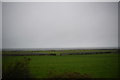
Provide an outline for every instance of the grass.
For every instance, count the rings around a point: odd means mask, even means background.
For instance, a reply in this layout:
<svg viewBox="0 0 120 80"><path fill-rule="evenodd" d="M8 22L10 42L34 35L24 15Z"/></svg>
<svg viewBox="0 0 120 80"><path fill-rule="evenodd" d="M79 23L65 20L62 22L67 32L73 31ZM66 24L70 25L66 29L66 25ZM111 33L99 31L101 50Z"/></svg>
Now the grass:
<svg viewBox="0 0 120 80"><path fill-rule="evenodd" d="M100 49L96 50L98 49L90 50L92 49L88 50L84 49L86 50L45 50L31 51L3 51L3 54L12 54L10 53L14 54L18 54L22 53L26 54L33 53L46 53L50 54L53 53L59 55L62 53L74 53L87 52L111 52L115 53L116 51L116 49L111 50L113 49L108 49L98 50Z"/></svg>
<svg viewBox="0 0 120 80"><path fill-rule="evenodd" d="M62 75L62 76L67 73L73 73L71 74L75 73L86 74L92 77L93 78L118 78L119 74L118 73L118 54L114 54L110 53L112 54L100 54L84 55L73 55L57 56L3 56L3 69L5 70L7 69L9 64L11 63L15 63L16 62L24 59L24 57L30 58L31 59L29 64L28 66L30 74L34 77L32 78L46 78L55 77L57 75Z"/></svg>

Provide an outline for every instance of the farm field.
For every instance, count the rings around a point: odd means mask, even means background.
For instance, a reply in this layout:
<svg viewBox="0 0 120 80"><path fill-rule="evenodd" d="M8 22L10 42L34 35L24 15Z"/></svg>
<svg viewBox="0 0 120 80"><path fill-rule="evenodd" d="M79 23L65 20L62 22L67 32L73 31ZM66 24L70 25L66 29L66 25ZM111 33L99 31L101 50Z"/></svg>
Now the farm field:
<svg viewBox="0 0 120 80"><path fill-rule="evenodd" d="M35 56L3 56L2 60L3 64L3 76L5 77L9 75L10 74L15 74L16 72L13 71L17 71L17 74L23 74L20 72L23 72L25 74L24 77L37 78L82 78L80 77L87 78L117 78L119 77L118 70L118 54L111 53L109 54L103 54L79 55L73 55L55 56ZM27 75L28 73L29 75L29 76ZM16 75L12 76L15 77L15 76ZM22 64L23 63L25 64Z"/></svg>
<svg viewBox="0 0 120 80"><path fill-rule="evenodd" d="M53 54L60 55L62 53L75 53L88 52L108 52L115 53L116 51L116 49L86 49L88 50L84 49L86 50L42 50L28 51L18 51L20 50L16 51L18 50L14 51L3 51L3 54L22 54L20 53L24 54L37 53L42 53Z"/></svg>

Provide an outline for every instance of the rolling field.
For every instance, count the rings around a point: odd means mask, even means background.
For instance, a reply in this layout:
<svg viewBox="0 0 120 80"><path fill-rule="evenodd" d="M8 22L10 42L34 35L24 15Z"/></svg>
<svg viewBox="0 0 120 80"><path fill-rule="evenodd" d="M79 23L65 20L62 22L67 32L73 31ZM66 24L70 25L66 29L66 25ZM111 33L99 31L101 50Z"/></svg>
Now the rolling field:
<svg viewBox="0 0 120 80"><path fill-rule="evenodd" d="M15 69L13 69L17 67L14 67L17 62L21 61L23 63L25 62L24 59L28 59L29 63L25 67L24 66L23 73L26 68L29 73L31 78L78 78L76 77L80 78L82 74L82 77L93 78L117 78L119 77L118 70L118 54L115 54L111 53L109 54L100 54L82 55L74 55L56 56L3 56L2 61L3 59L3 72L6 76L6 73L11 71L11 73L14 73ZM23 66L21 65L18 69L18 70L16 69L18 72L23 72L21 71L20 71L20 67L21 69L24 65ZM14 66L13 67L12 71L10 70L10 66ZM19 73L17 74L22 74L20 73Z"/></svg>

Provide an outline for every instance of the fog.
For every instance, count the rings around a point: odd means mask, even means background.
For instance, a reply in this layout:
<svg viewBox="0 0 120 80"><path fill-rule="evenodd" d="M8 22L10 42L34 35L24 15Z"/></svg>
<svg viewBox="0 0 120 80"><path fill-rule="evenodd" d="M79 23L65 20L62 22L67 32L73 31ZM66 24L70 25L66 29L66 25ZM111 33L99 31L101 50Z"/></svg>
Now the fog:
<svg viewBox="0 0 120 80"><path fill-rule="evenodd" d="M116 2L3 2L2 7L2 29L2 41L3 39L2 45L3 49L16 48L109 48L118 47L118 3Z"/></svg>

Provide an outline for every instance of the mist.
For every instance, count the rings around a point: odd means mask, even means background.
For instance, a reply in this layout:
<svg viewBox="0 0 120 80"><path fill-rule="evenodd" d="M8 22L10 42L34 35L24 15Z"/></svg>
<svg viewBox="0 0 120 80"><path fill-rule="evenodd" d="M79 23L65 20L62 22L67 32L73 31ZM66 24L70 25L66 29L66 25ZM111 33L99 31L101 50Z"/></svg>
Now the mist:
<svg viewBox="0 0 120 80"><path fill-rule="evenodd" d="M118 3L116 2L3 2L2 5L2 33L2 47L3 49L22 48L111 48L118 47Z"/></svg>

